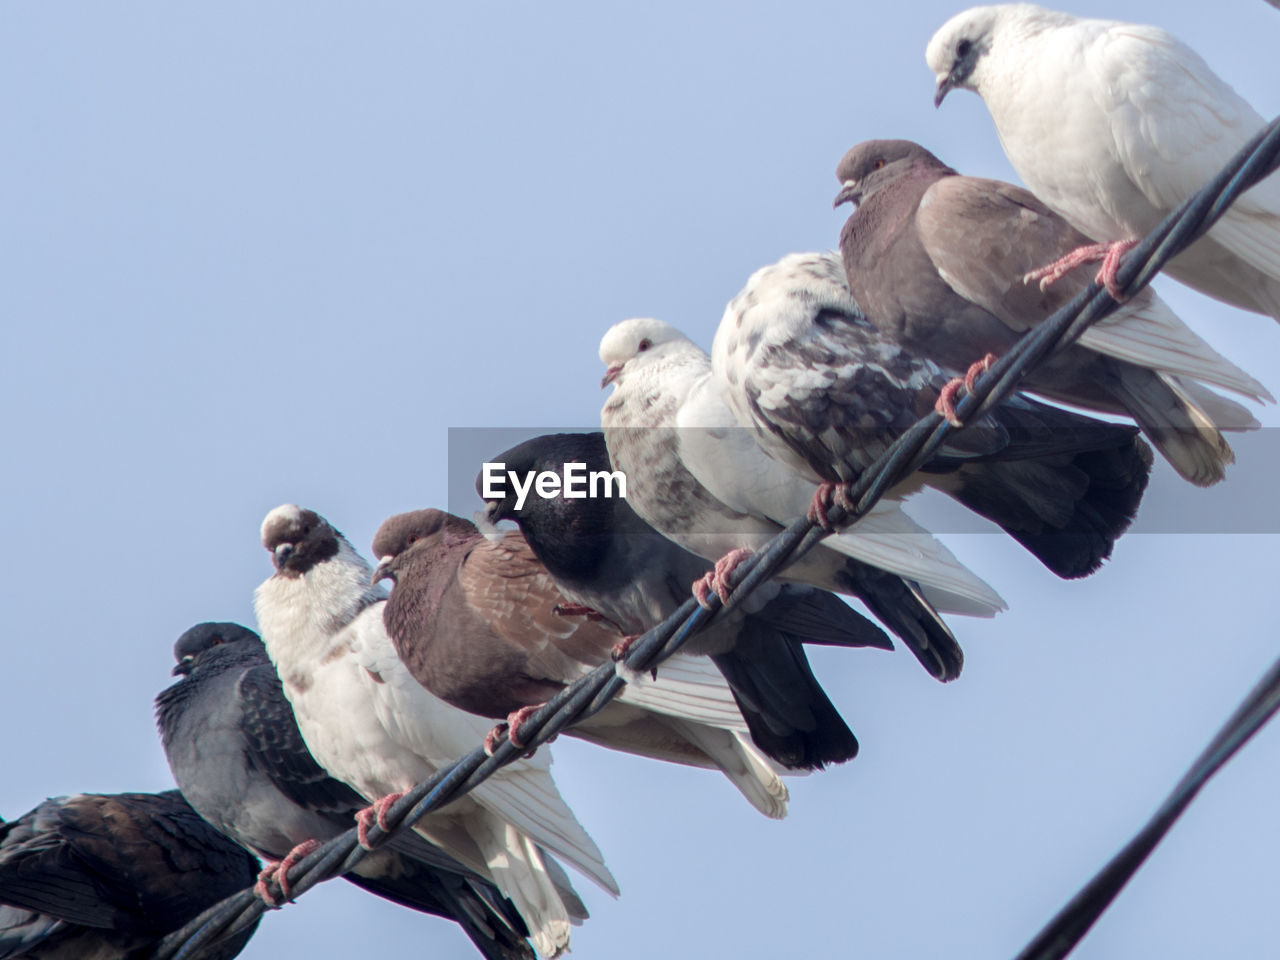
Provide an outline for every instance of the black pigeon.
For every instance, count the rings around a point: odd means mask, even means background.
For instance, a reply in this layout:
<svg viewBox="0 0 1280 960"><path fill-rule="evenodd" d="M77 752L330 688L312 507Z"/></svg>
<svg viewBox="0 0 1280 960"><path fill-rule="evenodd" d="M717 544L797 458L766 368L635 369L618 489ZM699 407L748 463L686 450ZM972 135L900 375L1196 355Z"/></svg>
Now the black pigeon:
<svg viewBox="0 0 1280 960"><path fill-rule="evenodd" d="M269 874L282 884L289 865L316 845L355 825L354 814L368 803L349 786L329 776L314 760L304 742L277 676L258 634L236 623L202 623L186 631L175 644L176 674L184 678L156 697L157 719L166 756L183 794L203 817L228 836L267 859L284 863L265 872L258 891L271 901L265 880ZM524 938L528 931L512 905L488 882L415 833L406 833L366 856L345 878L353 884L401 905L456 921L489 960L532 960L534 953Z"/></svg>
<svg viewBox="0 0 1280 960"><path fill-rule="evenodd" d="M693 638L684 650L710 654L731 688L756 745L787 767L813 769L854 757L858 743L814 676L802 643L892 649L892 642L880 629L828 592L797 584L768 586L770 598L745 616L734 614ZM489 499L486 513L490 520L512 519L566 597L604 617L626 635L636 636L665 619L689 597L689 585L711 570L711 564L658 533L635 513L622 497L527 497L520 509L508 483L502 499ZM492 458L518 474L547 471L563 476L566 463L582 463L587 471L611 471L603 433L540 435ZM483 498L483 474L476 483Z"/></svg>
<svg viewBox="0 0 1280 960"><path fill-rule="evenodd" d="M253 883L259 865L254 857L207 824L174 789L162 793L84 794L47 800L12 823L0 822L0 958L27 957L48 960L143 960L160 939L221 900ZM256 923L205 954L208 960L229 960L240 953L256 929Z"/></svg>

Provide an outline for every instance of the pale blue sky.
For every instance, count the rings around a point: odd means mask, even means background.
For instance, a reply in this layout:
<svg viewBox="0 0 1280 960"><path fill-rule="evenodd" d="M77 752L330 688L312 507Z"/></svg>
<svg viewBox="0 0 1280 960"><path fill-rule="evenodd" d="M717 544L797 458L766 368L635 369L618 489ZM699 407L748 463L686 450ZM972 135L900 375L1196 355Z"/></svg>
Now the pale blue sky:
<svg viewBox="0 0 1280 960"><path fill-rule="evenodd" d="M323 512L363 550L387 514L445 502L448 426L591 425L599 414L599 335L624 316L658 315L708 346L723 306L754 269L788 252L834 246L844 214L831 212L835 162L852 143L876 136L917 138L964 172L1013 178L980 100L961 92L935 112L923 46L957 3L362 3L6 3L0 10L0 170L3 448L4 553L0 597L9 625L0 685L0 725L6 731L0 814L13 816L53 793L165 788L171 782L151 722L151 697L169 682L171 641L201 619L251 619L251 591L271 570L256 534L265 511L287 499ZM818 672L863 743L857 761L793 783L792 817L779 825L757 816L722 779L558 741L556 772L563 791L600 844L625 893L617 903L581 883L595 916L574 938L578 958L987 957L1012 954L1140 824L1275 654L1276 536L1151 534L1125 538L1108 568L1084 583L1057 582L1015 545L987 534L948 540L1013 606L996 621L953 621L968 656L963 679L945 688L929 680L907 653L817 651ZM1280 733L1268 729L1209 789L1080 950L1079 957L1254 955L1273 949ZM265 920L246 958L362 956L373 936L385 957L474 955L457 930L334 882ZM1191 43L1266 116L1280 112L1275 54L1280 15L1259 0L1176 5L1133 1L1076 3L1072 11L1162 24ZM1170 302L1208 339L1280 393L1280 330L1161 281ZM1220 493L1277 530L1269 459L1252 443ZM1191 529L1205 529L1194 492L1176 490ZM1162 466L1153 479L1152 503L1181 482Z"/></svg>

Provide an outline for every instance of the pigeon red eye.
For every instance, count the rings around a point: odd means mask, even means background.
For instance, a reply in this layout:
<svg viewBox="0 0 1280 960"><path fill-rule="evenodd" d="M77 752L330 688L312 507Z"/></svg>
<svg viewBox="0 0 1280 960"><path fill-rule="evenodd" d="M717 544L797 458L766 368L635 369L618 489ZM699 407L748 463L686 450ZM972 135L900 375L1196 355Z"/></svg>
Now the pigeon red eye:
<svg viewBox="0 0 1280 960"><path fill-rule="evenodd" d="M644 352L652 346L652 342L647 338L641 340L638 346L638 352Z"/></svg>
<svg viewBox="0 0 1280 960"><path fill-rule="evenodd" d="M877 170L882 169L885 165L886 161L883 159L876 159L872 165L872 170Z"/></svg>
<svg viewBox="0 0 1280 960"><path fill-rule="evenodd" d="M410 545L414 543L419 539L417 535L412 535L407 538L406 544Z"/></svg>

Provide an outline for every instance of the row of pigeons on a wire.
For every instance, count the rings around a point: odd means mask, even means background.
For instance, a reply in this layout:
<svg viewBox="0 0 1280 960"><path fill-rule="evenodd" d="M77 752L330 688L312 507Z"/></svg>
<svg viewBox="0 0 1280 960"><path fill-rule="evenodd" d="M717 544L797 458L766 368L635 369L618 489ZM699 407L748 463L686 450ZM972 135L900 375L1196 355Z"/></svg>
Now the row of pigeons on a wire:
<svg viewBox="0 0 1280 960"><path fill-rule="evenodd" d="M903 509L928 486L998 526L1059 578L1095 574L1138 511L1156 451L1190 484L1219 484L1234 456L1224 434L1258 426L1249 409L1210 387L1259 403L1273 398L1262 384L1211 347L1149 289L1127 298L1115 283L1123 252L1214 174L1263 122L1194 52L1162 31L1017 5L974 8L945 23L926 48L939 106L952 89L972 89L985 99L1009 158L1030 189L960 174L922 146L898 139L861 142L839 161L837 203L853 206L835 253L798 253L756 271L725 309L709 353L658 319L626 319L603 334L602 433L541 435L495 455L477 482L487 504L475 522L431 508L391 517L375 535L372 565L317 511L289 504L270 511L260 531L275 570L254 595L259 634L237 624L201 623L176 643L178 681L157 699L164 748L185 801L219 831L270 862L256 888L270 902L289 898L288 865L353 824L381 823L393 798L485 740L523 746L520 728L533 708L625 648L694 594L729 599L734 566L802 515L824 525L861 473L903 431L933 409L954 420L956 403L998 356L1098 277L1122 306L1029 372L1017 393L952 434L924 465L857 522L829 536L651 674L628 671L621 696L567 733L611 749L719 771L764 816L783 817L789 797L783 776L853 759L859 744L808 665L805 644L909 650L936 681L957 679L964 657L946 615L994 616L1003 600ZM129 950L252 880L251 861L198 824L176 795L55 800L0 830L0 957L80 937ZM487 958L557 956L586 912L560 861L617 894L603 855L558 793L546 747L514 763L364 860L348 880L391 900L457 921ZM1280 319L1280 184L1264 180L1167 269L1174 277L1222 301ZM97 866L136 887L131 906L88 902L114 893L77 887L64 905L44 902L25 878L95 817L128 837L93 854L132 851L125 862ZM568 465L601 479L624 475L626 496L572 496ZM183 849L186 861L137 855L149 842ZM1124 418L1134 425L1105 422L1044 400ZM164 891L158 919L142 893ZM163 814L173 822L159 834L145 824ZM221 948L233 957L248 935Z"/></svg>

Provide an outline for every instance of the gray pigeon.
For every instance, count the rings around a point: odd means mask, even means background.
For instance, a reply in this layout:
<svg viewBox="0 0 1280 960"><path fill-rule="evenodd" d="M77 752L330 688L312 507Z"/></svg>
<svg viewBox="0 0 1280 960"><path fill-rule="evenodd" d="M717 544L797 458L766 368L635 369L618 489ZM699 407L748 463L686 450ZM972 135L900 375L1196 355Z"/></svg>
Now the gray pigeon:
<svg viewBox="0 0 1280 960"><path fill-rule="evenodd" d="M157 719L167 760L183 795L204 818L229 837L277 865L264 872L258 890L271 903L264 880L274 875L287 898L286 873L291 864L319 844L354 826L356 813L367 803L347 785L328 776L308 752L277 676L258 634L236 623L202 623L186 631L175 644L176 674L184 678L156 697ZM346 878L355 885L407 907L457 921L488 960L532 960L533 950L524 939L527 929L512 905L486 880L414 833L405 833L365 857Z"/></svg>
<svg viewBox="0 0 1280 960"><path fill-rule="evenodd" d="M956 371L987 355L1004 355L1024 333L1067 303L1093 279L1082 271L1072 271L1049 287L1023 277L1046 262L1089 240L1026 190L997 181L960 176L923 147L905 140L874 140L848 150L836 172L842 186L836 202L856 205L839 239L846 276L853 298L876 328L906 350ZM1202 487L1220 481L1235 456L1219 430L1253 429L1259 424L1245 408L1204 388L1201 379L1260 400L1271 396L1260 383L1214 351L1149 290L1143 290L1083 336L1079 343L1060 351L1034 367L1023 380L1023 388L1076 406L1131 417L1182 477Z"/></svg>
<svg viewBox="0 0 1280 960"><path fill-rule="evenodd" d="M586 619L566 618L554 612L566 599L518 532L504 532L491 542L471 522L431 508L390 517L376 532L373 548L380 561L374 576L395 582L384 611L384 623L406 668L429 690L447 702L482 717L507 718L507 735L519 746L519 729L528 714L575 680L608 661L619 638L615 629ZM786 815L787 788L772 765L750 741L747 725L722 674L704 657L676 653L654 677L639 673L605 708L565 732L616 750L676 763L719 769L757 810L774 819Z"/></svg>
<svg viewBox="0 0 1280 960"><path fill-rule="evenodd" d="M756 745L775 760L791 768L819 769L826 763L852 759L858 743L814 677L802 643L893 649L887 635L831 594L801 584L772 584L756 593L755 613L725 616L687 643L684 652L710 654L732 689ZM490 521L513 520L564 596L616 626L624 635L635 636L661 622L689 598L690 584L710 571L710 563L673 543L644 522L621 496L556 497L528 496L522 506L512 484L503 498L488 500L486 515ZM572 433L536 437L491 458L522 477L548 471L564 475L566 464L581 463L589 473L612 470L602 433Z"/></svg>
<svg viewBox="0 0 1280 960"><path fill-rule="evenodd" d="M160 793L86 794L49 799L11 823L0 822L0 958L21 957L43 960L141 960L160 939L221 900L254 883L259 863L247 852L207 824L174 789ZM256 929L256 923L203 956L213 960L229 960L240 953Z"/></svg>

